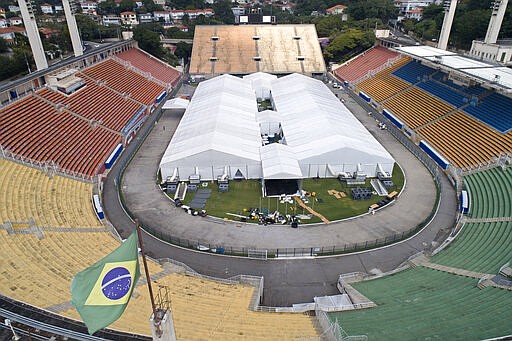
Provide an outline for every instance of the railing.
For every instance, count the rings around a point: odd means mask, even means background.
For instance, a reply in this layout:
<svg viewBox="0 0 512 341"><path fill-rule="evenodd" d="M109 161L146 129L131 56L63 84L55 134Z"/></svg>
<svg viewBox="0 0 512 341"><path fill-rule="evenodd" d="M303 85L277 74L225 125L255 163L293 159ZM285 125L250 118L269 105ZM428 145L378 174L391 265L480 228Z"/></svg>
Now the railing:
<svg viewBox="0 0 512 341"><path fill-rule="evenodd" d="M398 56L390 59L385 63L376 68L371 70L365 75L357 79L350 83L357 84L373 76L379 72L391 66L392 65L402 57L400 55Z"/></svg>
<svg viewBox="0 0 512 341"><path fill-rule="evenodd" d="M95 177L72 171L61 167L53 161L39 161L14 153L9 150L4 148L0 144L0 157L17 163L22 165L31 167L39 170L50 175L55 174L66 177L76 180L89 183L95 183Z"/></svg>

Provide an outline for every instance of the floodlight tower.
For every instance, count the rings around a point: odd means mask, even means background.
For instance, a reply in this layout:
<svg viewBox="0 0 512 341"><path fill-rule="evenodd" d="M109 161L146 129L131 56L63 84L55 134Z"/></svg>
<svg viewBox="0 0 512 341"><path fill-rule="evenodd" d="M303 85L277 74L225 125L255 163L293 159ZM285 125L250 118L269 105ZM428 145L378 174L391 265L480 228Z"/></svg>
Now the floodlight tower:
<svg viewBox="0 0 512 341"><path fill-rule="evenodd" d="M440 36L437 47L440 49L446 50L447 48L449 38L452 26L458 0L445 0L443 3L445 14L441 31Z"/></svg>
<svg viewBox="0 0 512 341"><path fill-rule="evenodd" d="M75 17L76 11L76 2L73 0L62 0L64 10L69 31L74 53L75 57L83 55L83 49Z"/></svg>
<svg viewBox="0 0 512 341"><path fill-rule="evenodd" d="M502 24L508 3L508 0L494 0L491 6L492 12L484 42L487 44L496 44L497 40Z"/></svg>
<svg viewBox="0 0 512 341"><path fill-rule="evenodd" d="M32 0L18 0L18 2L28 38L29 42L35 62L37 70L40 70L48 68L48 65L40 36L38 30L33 8Z"/></svg>

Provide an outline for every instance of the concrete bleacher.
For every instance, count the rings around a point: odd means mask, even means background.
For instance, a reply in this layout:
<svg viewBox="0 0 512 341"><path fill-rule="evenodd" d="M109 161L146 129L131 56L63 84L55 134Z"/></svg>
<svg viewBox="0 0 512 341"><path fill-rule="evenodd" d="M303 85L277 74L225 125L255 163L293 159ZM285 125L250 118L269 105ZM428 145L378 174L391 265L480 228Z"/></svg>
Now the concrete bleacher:
<svg viewBox="0 0 512 341"><path fill-rule="evenodd" d="M0 144L4 149L8 149L12 152L39 161L53 161L62 168L90 176L96 174L106 158L120 140L120 136L112 131L93 126L86 120L70 113L66 110L58 110L56 106L38 97L40 95L30 95L14 103L0 109Z"/></svg>
<svg viewBox="0 0 512 341"><path fill-rule="evenodd" d="M56 106L58 102L67 107L70 112L75 113L88 120L93 120L110 129L120 132L127 123L138 111L143 109L142 105L128 98L124 98L121 94L111 90L105 86L101 86L91 79L85 78L86 86L78 91L69 96L67 96L57 91L45 88L36 93Z"/></svg>
<svg viewBox="0 0 512 341"><path fill-rule="evenodd" d="M417 61L413 60L400 68L392 72L392 74L400 78L409 83L413 84L417 83L421 81L428 80L430 77L436 70L424 65Z"/></svg>
<svg viewBox="0 0 512 341"><path fill-rule="evenodd" d="M350 284L357 290L379 306L373 308L329 314L329 318L334 322L337 318L339 324L348 335L367 335L369 340L478 340L512 334L510 305L512 304L512 293L506 290L489 287L482 290L478 288L476 279L451 274L422 267L416 267L396 274L373 280Z"/></svg>
<svg viewBox="0 0 512 341"><path fill-rule="evenodd" d="M312 319L308 316L303 314L256 312L248 309L254 291L254 287L235 284L229 284L176 273L172 273L152 282L154 290L160 286L168 286L171 300L171 306L177 338L181 340L297 340L318 337ZM148 319L151 313L151 307L146 284L137 287L134 295L122 317L111 326L111 328L146 335L150 334ZM62 315L78 318L77 312L73 310L67 310Z"/></svg>
<svg viewBox="0 0 512 341"><path fill-rule="evenodd" d="M452 114L448 115L417 130L417 132L446 157L456 166L463 169L474 167L480 164L485 164L494 157L499 156L502 152L512 150L512 133L502 134L469 116L459 111Z"/></svg>
<svg viewBox="0 0 512 341"><path fill-rule="evenodd" d="M148 73L155 78L166 84L170 84L173 88L178 82L181 76L180 72L174 68L139 49L135 48L121 52L115 56L129 63L134 67L144 72Z"/></svg>
<svg viewBox="0 0 512 341"><path fill-rule="evenodd" d="M486 223L466 223L457 238L446 248L441 252L432 257L432 262L439 264L462 269L492 274L497 274L501 266L508 262L512 261L512 222L488 222Z"/></svg>
<svg viewBox="0 0 512 341"><path fill-rule="evenodd" d="M129 97L147 106L153 103L158 96L164 91L164 87L146 78L140 74L125 67L112 59L108 59L81 71L81 73L95 80L105 82L105 85L122 94L128 94Z"/></svg>
<svg viewBox="0 0 512 341"><path fill-rule="evenodd" d="M0 225L7 221L16 222L27 222L32 218L37 226L56 227L103 227L94 212L91 200L92 192L92 185L79 181L59 176L49 177L36 169L5 160L0 159Z"/></svg>
<svg viewBox="0 0 512 341"><path fill-rule="evenodd" d="M506 133L512 129L512 98L496 93L492 93L479 101L477 105L470 105L465 108L464 111L492 127L502 133Z"/></svg>
<svg viewBox="0 0 512 341"><path fill-rule="evenodd" d="M369 72L385 65L388 61L398 57L399 54L386 48L378 46L379 47L374 47L366 51L355 58L344 64L335 70L334 73L337 77L343 81L353 82L368 74Z"/></svg>
<svg viewBox="0 0 512 341"><path fill-rule="evenodd" d="M417 88L410 88L382 102L383 106L404 121L411 129L415 129L432 121L448 113L454 109L453 107L435 97Z"/></svg>

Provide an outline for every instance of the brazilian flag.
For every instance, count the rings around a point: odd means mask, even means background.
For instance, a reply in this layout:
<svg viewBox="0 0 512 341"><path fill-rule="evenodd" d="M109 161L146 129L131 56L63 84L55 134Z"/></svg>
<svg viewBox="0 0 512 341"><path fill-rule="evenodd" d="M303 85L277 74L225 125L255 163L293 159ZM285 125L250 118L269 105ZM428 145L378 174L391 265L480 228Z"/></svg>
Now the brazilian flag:
<svg viewBox="0 0 512 341"><path fill-rule="evenodd" d="M91 335L98 330L108 326L119 318L125 310L133 290L140 276L140 267L138 257L138 240L137 233L135 230L130 237L121 245L111 253L93 265L76 274L71 283L72 303L79 313L87 327Z"/></svg>

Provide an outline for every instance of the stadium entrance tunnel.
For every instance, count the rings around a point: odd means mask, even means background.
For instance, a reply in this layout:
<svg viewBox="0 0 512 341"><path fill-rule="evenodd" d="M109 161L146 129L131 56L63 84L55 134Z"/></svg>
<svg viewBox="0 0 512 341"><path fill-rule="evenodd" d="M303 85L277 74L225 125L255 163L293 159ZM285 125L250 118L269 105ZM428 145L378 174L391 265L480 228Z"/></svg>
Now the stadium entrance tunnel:
<svg viewBox="0 0 512 341"><path fill-rule="evenodd" d="M264 189L266 196L277 196L285 194L286 195L293 195L297 193L301 187L301 179L265 179L264 182Z"/></svg>

